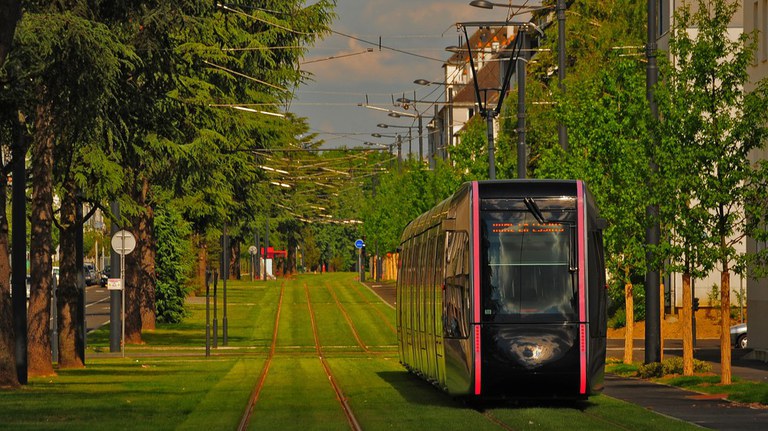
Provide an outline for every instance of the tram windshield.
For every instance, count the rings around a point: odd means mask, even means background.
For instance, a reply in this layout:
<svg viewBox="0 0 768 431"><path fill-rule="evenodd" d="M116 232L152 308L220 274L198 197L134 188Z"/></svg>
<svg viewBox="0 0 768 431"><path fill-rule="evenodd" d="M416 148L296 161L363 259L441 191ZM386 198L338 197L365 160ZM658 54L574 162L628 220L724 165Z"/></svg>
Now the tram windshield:
<svg viewBox="0 0 768 431"><path fill-rule="evenodd" d="M554 206L545 201L538 204L529 199L521 205L523 201L486 203L481 211L483 276L483 320L490 322L505 322L571 320L575 317L576 303L575 268L575 210L573 200L558 200Z"/></svg>

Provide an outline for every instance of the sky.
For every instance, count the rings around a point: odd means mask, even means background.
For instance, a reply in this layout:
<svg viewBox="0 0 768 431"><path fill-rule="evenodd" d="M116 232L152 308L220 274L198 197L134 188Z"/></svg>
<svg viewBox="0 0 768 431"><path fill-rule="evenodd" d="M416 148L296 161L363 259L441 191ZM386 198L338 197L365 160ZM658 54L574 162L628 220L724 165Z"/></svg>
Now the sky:
<svg viewBox="0 0 768 431"><path fill-rule="evenodd" d="M391 143L395 140L389 137L373 138L371 133L393 134L397 131L407 135L407 128L377 128L378 123L402 126L415 126L413 119L388 117L386 112L366 108L357 105L367 101L370 105L399 110L403 108L393 106L392 99L404 97L417 100L444 100L444 87L439 85L421 86L412 82L420 78L439 82L444 80L442 65L451 55L444 48L461 42L455 23L465 21L502 21L506 19L507 8L482 9L470 6L468 0L338 0L336 8L337 17L331 27L335 33L318 42L306 55L301 68L312 74L312 80L298 89L288 111L307 118L313 133L326 142L324 147L360 147L364 142ZM431 116L433 108L427 103L418 103L409 110L429 111L424 117ZM379 50L378 44L380 37L383 48ZM515 3L526 3L526 0L516 0ZM428 119L424 119L424 134Z"/></svg>

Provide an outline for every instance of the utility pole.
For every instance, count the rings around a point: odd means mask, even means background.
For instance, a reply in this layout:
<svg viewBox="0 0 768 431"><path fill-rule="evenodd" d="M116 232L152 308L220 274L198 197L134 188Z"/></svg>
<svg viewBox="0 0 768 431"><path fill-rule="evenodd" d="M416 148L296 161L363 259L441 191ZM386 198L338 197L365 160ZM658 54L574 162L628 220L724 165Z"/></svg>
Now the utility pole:
<svg viewBox="0 0 768 431"><path fill-rule="evenodd" d="M15 346L15 363L18 382L23 385L28 384L28 355L26 277L26 173L25 162L26 148L25 125L23 121L17 128L18 132L17 144L13 146L12 189L12 253L11 257L12 271L12 309Z"/></svg>
<svg viewBox="0 0 768 431"><path fill-rule="evenodd" d="M646 208L646 215L648 226L646 230L646 243L648 248L646 252L646 261L647 269L645 283L646 326L645 331L645 363L660 362L661 358L660 343L661 338L660 329L660 318L659 269L655 268L653 248L659 244L660 228L658 217L659 209L657 205L649 204ZM659 121L658 109L654 95L654 89L658 79L656 34L657 0L648 0L647 44L646 48L647 64L647 96L653 121ZM649 168L653 176L657 173L658 167L651 156L649 164ZM652 134L653 143L657 141L658 137Z"/></svg>
<svg viewBox="0 0 768 431"><path fill-rule="evenodd" d="M79 190L76 195L76 212L75 221L76 225L75 234L75 258L77 270L77 290L78 294L76 308L76 333L75 342L76 352L83 365L85 365L86 329L85 315L86 289L86 284L84 276L84 255L83 232L84 226L82 193Z"/></svg>
<svg viewBox="0 0 768 431"><path fill-rule="evenodd" d="M121 312L122 306L121 296L123 285L120 290L114 289L110 290L110 352L121 352L121 340L122 316ZM110 210L113 217L111 221L110 232L110 239L120 230L120 206L118 201L114 200L110 202ZM110 246L110 265L109 278L114 279L118 278L120 274L121 266L120 254Z"/></svg>
<svg viewBox="0 0 768 431"><path fill-rule="evenodd" d="M556 7L558 26L558 69L559 89L563 95L565 92L565 86L564 82L566 71L566 54L565 31L565 18L566 4L565 0L557 0ZM567 130L565 125L562 121L558 121L558 137L561 148L566 152L568 148Z"/></svg>
<svg viewBox="0 0 768 431"><path fill-rule="evenodd" d="M526 82L526 66L527 58L523 57L527 43L526 30L521 28L517 35L520 39L520 43L521 49L518 54L517 63L518 97L518 111L517 115L518 119L517 128L518 141L517 146L517 170L519 179L525 179L527 171L526 130L526 108L525 104Z"/></svg>
<svg viewBox="0 0 768 431"><path fill-rule="evenodd" d="M229 266L230 262L229 255L229 238L227 232L227 227L225 223L223 230L222 241L222 270L221 270L223 282L223 310L222 331L223 345L228 346L228 327L227 304L227 282L229 275Z"/></svg>

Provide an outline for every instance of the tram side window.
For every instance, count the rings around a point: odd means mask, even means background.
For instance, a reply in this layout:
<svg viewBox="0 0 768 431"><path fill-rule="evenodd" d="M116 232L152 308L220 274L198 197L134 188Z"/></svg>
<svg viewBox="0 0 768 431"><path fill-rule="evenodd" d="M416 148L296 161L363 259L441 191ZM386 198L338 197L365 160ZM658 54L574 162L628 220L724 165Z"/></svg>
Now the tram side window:
<svg viewBox="0 0 768 431"><path fill-rule="evenodd" d="M606 280L604 266L605 265L604 258L602 231L592 231L589 243L589 268L590 280L588 280L588 286L590 298L590 304L597 309L590 316L591 323L590 328L591 336L597 336L602 337L606 336L606 325L604 321L607 320L607 303Z"/></svg>
<svg viewBox="0 0 768 431"><path fill-rule="evenodd" d="M443 321L444 336L450 338L467 338L469 334L468 320L469 316L469 291L470 287L469 254L469 235L465 232L454 232L448 231L446 235L445 246L445 284Z"/></svg>

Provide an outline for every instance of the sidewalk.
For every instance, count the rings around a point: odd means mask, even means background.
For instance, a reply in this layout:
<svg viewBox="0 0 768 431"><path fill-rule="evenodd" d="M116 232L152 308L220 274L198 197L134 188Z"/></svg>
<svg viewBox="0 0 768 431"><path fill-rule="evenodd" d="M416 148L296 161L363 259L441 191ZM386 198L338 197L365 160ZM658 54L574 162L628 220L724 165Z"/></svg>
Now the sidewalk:
<svg viewBox="0 0 768 431"><path fill-rule="evenodd" d="M667 416L672 417L704 427L719 430L749 430L760 431L768 429L768 408L755 408L726 401L715 395L705 395L639 379L631 379L618 377L614 375L607 375L604 394L648 409Z"/></svg>
<svg viewBox="0 0 768 431"><path fill-rule="evenodd" d="M762 431L768 429L768 406L753 407L727 401L716 395L706 395L644 380L619 377L614 375L606 375L604 394L648 409L658 413L707 428L721 430L733 430ZM746 351L735 350L731 367L733 375L749 380L768 382L768 364L742 359ZM394 307L396 296L396 289L393 283L364 282L366 285L386 302ZM713 362L713 371L719 373L719 349L699 349L696 358Z"/></svg>

